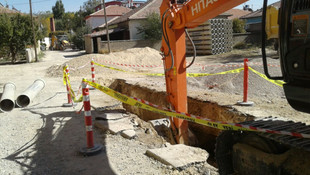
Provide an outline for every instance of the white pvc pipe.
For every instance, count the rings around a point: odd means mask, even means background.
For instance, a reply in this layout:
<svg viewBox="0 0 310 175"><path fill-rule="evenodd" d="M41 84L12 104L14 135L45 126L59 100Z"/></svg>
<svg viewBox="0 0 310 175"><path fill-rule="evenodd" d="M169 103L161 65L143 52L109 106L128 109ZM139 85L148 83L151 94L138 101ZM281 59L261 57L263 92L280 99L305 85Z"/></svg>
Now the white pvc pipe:
<svg viewBox="0 0 310 175"><path fill-rule="evenodd" d="M12 83L7 83L4 85L3 92L3 93L0 100L0 110L4 112L9 112L13 110L15 106L15 94L16 86Z"/></svg>
<svg viewBox="0 0 310 175"><path fill-rule="evenodd" d="M45 83L44 80L40 79L36 79L33 84L26 89L22 94L17 97L16 104L20 107L24 107L28 106L36 95L45 87Z"/></svg>

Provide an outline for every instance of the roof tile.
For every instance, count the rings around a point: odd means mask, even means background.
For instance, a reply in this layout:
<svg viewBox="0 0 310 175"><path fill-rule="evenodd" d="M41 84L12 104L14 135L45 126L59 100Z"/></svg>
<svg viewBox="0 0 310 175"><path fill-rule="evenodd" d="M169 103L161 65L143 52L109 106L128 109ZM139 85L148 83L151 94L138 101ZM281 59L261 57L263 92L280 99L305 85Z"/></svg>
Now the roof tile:
<svg viewBox="0 0 310 175"><path fill-rule="evenodd" d="M8 8L0 6L0 14L3 13L20 13L21 15L21 12L14 10L12 10Z"/></svg>
<svg viewBox="0 0 310 175"><path fill-rule="evenodd" d="M131 12L131 9L126 7L115 5L108 5L110 6L106 7L106 12L107 16L120 16L129 12L130 10ZM104 9L102 9L100 10L89 15L89 16L93 17L94 16L104 16Z"/></svg>
<svg viewBox="0 0 310 175"><path fill-rule="evenodd" d="M248 11L247 11L239 9L231 9L225 12L233 15L231 16L229 16L228 19L231 19L240 18L240 17L248 14L252 12Z"/></svg>

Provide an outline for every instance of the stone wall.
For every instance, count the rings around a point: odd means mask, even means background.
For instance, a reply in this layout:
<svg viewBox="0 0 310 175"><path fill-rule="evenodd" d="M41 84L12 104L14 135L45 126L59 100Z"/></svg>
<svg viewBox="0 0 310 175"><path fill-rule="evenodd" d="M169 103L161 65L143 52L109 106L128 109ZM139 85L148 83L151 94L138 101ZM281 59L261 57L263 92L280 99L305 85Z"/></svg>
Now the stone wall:
<svg viewBox="0 0 310 175"><path fill-rule="evenodd" d="M85 49L86 53L90 53L88 54L93 53L93 45L91 36L87 36L83 37L85 38Z"/></svg>
<svg viewBox="0 0 310 175"><path fill-rule="evenodd" d="M261 43L261 34L259 33L234 33L233 36L233 45L235 45L242 42L247 43L255 44L256 45L260 45Z"/></svg>
<svg viewBox="0 0 310 175"><path fill-rule="evenodd" d="M121 40L117 41L110 41L110 46L111 52L121 51L124 50L132 48L137 48L148 47L153 48L157 50L160 50L161 44L161 40L156 41L146 40ZM99 45L98 49L99 53L107 53L108 51L108 45L107 41L102 41L97 45Z"/></svg>
<svg viewBox="0 0 310 175"><path fill-rule="evenodd" d="M116 40L118 41L113 40L115 41L110 41L110 46L111 52L115 52L124 50L132 48L147 47L153 48L157 50L160 50L161 46L161 40L154 41L148 40ZM259 42L260 44L260 35L248 33L244 33L246 34L233 34L233 45L235 45L241 42L251 42L255 43ZM100 38L97 38L98 43L98 52L101 53L107 53L108 51L108 46L107 41L101 41ZM93 48L93 41L92 43L93 38L86 36L85 39L85 49L87 53L93 53L94 49Z"/></svg>

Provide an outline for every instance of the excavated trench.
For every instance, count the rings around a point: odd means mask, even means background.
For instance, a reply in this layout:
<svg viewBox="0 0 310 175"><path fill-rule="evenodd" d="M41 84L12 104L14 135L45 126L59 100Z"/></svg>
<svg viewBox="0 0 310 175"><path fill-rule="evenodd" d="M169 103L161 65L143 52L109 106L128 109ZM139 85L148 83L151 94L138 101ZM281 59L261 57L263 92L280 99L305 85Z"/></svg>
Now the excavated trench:
<svg viewBox="0 0 310 175"><path fill-rule="evenodd" d="M254 119L254 116L246 115L238 111L231 107L221 106L214 102L207 101L203 101L199 99L195 99L191 97L188 97L188 113L192 114L197 116L204 117L218 121L223 121L227 122L236 123ZM168 108L168 104L165 92L161 92L134 84L129 84L124 80L116 79L109 87L119 92L128 96L139 98L150 102L154 104ZM202 148L208 151L212 160L214 157L215 141L221 130L213 128L190 122L189 123L189 129L194 135L190 139L190 145ZM146 110L125 104L122 105L128 112L133 113L139 116L142 120L146 121L163 118L166 118L166 116Z"/></svg>

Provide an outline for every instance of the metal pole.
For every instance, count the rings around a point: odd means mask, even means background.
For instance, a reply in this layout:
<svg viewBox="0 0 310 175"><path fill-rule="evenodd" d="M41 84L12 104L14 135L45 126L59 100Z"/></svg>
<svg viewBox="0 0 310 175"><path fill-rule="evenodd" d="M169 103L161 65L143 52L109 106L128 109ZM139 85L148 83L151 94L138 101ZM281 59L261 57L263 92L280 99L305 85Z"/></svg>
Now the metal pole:
<svg viewBox="0 0 310 175"><path fill-rule="evenodd" d="M236 103L242 106L253 106L254 104L254 102L248 101L247 96L248 98L248 59L244 59L244 75L243 90L243 101L239 101Z"/></svg>
<svg viewBox="0 0 310 175"><path fill-rule="evenodd" d="M104 0L101 0L101 4L103 9L104 9L105 22L106 26L106 31L108 46L108 53L112 52L111 51L110 46L110 40L108 31L109 31L107 19L106 12L106 8Z"/></svg>
<svg viewBox="0 0 310 175"><path fill-rule="evenodd" d="M248 88L248 59L244 59L244 92L243 96L244 98L243 97L243 102L247 102Z"/></svg>
<svg viewBox="0 0 310 175"><path fill-rule="evenodd" d="M32 12L32 5L31 0L29 0L30 8L30 13L32 28L32 30L34 42L35 57L35 61L38 62L37 51L36 43L36 39L35 34L33 21Z"/></svg>

